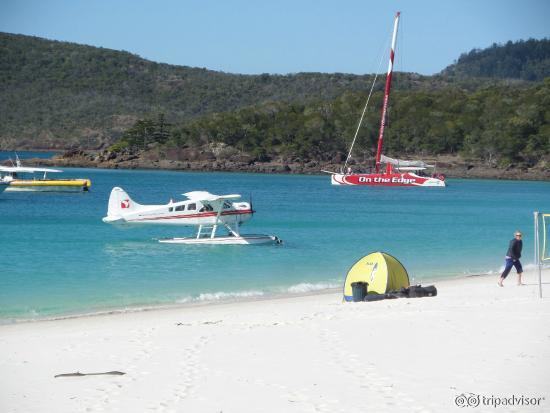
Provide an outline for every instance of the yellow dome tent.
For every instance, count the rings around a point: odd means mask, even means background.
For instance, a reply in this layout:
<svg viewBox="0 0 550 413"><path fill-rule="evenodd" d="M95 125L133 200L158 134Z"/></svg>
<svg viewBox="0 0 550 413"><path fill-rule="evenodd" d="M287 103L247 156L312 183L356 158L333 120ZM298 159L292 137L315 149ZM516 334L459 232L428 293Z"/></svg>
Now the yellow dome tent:
<svg viewBox="0 0 550 413"><path fill-rule="evenodd" d="M399 289L403 287L409 287L409 279L407 271L404 267L395 257L383 252L374 252L365 256L355 263L350 269L347 274L344 285L344 297L345 301L353 301L353 296L351 284L355 282L364 282L368 283L368 294L372 293L383 294L389 291Z"/></svg>

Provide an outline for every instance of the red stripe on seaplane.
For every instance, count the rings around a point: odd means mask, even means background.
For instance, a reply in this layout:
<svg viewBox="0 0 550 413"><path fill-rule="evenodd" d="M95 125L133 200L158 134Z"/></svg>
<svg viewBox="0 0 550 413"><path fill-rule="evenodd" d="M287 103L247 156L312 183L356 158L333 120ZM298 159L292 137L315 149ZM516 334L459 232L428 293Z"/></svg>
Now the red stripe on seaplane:
<svg viewBox="0 0 550 413"><path fill-rule="evenodd" d="M180 215L168 216L156 217L144 218L128 220L129 221L156 220L180 219L189 218L199 218L216 216L219 215L215 212L205 212L207 213L192 214ZM229 215L241 215L250 214L254 211L250 210L244 210L242 211L230 211L222 212L220 216Z"/></svg>

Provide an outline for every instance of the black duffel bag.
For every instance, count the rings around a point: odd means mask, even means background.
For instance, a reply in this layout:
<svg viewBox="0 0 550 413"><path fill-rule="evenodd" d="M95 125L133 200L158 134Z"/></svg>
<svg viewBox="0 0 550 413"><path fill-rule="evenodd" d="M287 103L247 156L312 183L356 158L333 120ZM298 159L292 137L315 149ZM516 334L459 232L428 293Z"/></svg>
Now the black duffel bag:
<svg viewBox="0 0 550 413"><path fill-rule="evenodd" d="M410 286L408 289L408 297L411 298L429 297L437 295L437 291L436 287L432 285L432 286L423 287L420 285L416 285L414 286Z"/></svg>
<svg viewBox="0 0 550 413"><path fill-rule="evenodd" d="M366 302L384 300L386 297L387 299L386 294L380 294L370 293L372 294L368 294L364 297L364 301Z"/></svg>

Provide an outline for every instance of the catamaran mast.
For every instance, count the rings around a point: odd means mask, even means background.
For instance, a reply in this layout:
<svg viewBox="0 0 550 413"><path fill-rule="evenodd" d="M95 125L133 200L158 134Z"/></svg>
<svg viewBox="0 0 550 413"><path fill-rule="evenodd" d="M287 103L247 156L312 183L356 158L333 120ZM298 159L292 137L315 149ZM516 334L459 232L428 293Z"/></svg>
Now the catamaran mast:
<svg viewBox="0 0 550 413"><path fill-rule="evenodd" d="M388 104L392 78L393 65L395 48L397 33L400 12L397 12L395 17L392 41L390 55L388 70L386 80L384 97L379 134L376 157L376 173L380 173L380 162L383 143L383 138L384 130L386 123L386 117Z"/></svg>

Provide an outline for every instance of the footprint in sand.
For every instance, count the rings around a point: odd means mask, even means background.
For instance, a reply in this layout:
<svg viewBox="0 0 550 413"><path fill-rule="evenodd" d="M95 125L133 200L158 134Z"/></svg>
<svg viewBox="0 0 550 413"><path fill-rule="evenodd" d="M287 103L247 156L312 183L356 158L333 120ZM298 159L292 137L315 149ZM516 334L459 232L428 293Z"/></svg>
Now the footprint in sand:
<svg viewBox="0 0 550 413"><path fill-rule="evenodd" d="M379 374L374 363L368 363L361 369L354 368L351 366L357 366L361 358L358 354L353 353L346 349L346 343L333 331L325 329L319 332L319 343L326 348L326 352L329 358L328 363L332 366L336 365L341 366L347 366L340 370L356 378L352 382L360 384L358 386L361 391L370 390L369 396L373 406L376 405L383 410L382 406L386 406L387 410L397 406L406 410L410 410L412 405L416 411L426 411L426 407L424 406L404 391L397 391L391 378L386 375Z"/></svg>

